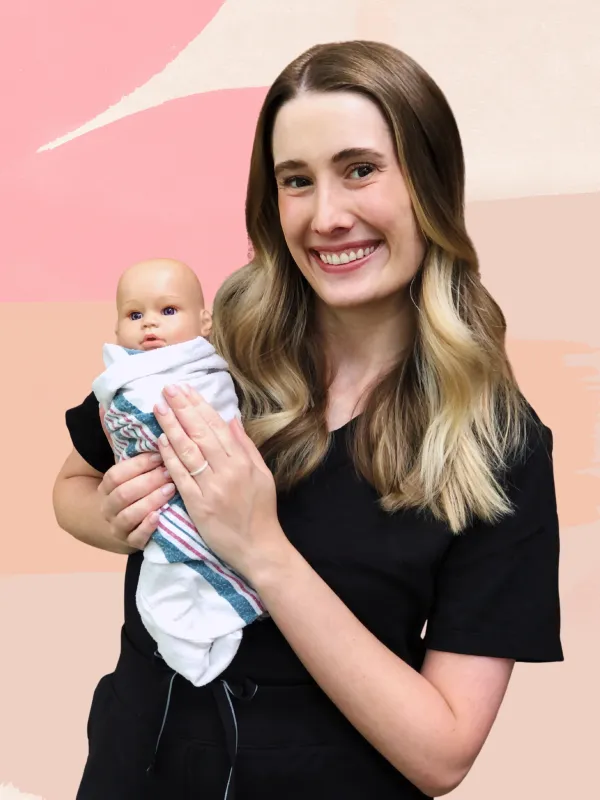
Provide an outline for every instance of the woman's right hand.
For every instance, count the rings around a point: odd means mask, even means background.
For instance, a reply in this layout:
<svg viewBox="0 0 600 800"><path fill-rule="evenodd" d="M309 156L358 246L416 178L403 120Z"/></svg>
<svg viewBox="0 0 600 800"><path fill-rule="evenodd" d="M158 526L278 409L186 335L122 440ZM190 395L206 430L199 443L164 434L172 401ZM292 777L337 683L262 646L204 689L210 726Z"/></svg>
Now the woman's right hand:
<svg viewBox="0 0 600 800"><path fill-rule="evenodd" d="M108 524L114 538L125 546L135 550L144 548L157 526L159 509L174 496L175 488L166 471L159 454L144 453L116 464L107 471L98 487L98 491L101 497L101 513Z"/></svg>

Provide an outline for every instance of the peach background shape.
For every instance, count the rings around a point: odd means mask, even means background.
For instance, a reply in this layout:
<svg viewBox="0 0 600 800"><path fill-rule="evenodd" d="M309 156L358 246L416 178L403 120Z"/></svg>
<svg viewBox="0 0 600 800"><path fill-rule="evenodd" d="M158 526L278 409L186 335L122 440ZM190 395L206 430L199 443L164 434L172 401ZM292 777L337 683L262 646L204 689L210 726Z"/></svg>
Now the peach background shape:
<svg viewBox="0 0 600 800"><path fill-rule="evenodd" d="M114 283L120 269L133 260L160 253L186 259L202 278L210 302L224 276L245 262L247 245L243 222L243 199L254 122L267 85L292 57L314 42L357 37L387 40L419 59L446 91L460 123L468 165L468 226L479 251L485 283L502 305L508 319L510 353L524 391L555 435L556 479L562 530L563 665L518 666L495 728L473 770L454 796L463 800L587 796L595 783L595 720L600 704L597 675L600 604L600 400L600 274L595 237L600 211L600 100L599 5L593 0L507 1L299 0L179 0L78 2L3 3L0 9L0 218L2 222L0 320L5 376L0 404L4 426L2 470L4 530L0 577L0 630L3 659L0 686L0 781L49 800L73 798L86 754L85 723L97 678L115 666L122 613L123 558L80 545L58 529L51 510L51 483L69 448L63 410L81 401L101 367L100 346L112 335Z"/></svg>

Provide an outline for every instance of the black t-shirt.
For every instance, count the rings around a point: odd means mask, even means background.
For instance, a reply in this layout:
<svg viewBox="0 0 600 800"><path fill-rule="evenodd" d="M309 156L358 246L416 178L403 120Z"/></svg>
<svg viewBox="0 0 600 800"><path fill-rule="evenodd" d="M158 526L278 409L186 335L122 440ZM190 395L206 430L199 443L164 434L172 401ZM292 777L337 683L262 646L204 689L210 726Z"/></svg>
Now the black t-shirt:
<svg viewBox="0 0 600 800"><path fill-rule="evenodd" d="M477 522L460 535L453 535L446 525L425 514L410 510L389 514L379 508L375 490L356 473L347 447L355 425L351 422L335 432L328 457L310 477L277 498L279 520L290 541L362 623L392 651L416 669L420 669L426 649L535 662L562 660L558 582L559 539L552 462L552 433L540 423L530 430L526 457L509 469L506 489L516 511L495 525ZM237 654L223 678L249 677L261 684L296 684L312 680L271 618L248 626ZM92 393L81 405L65 414L74 447L93 468L104 473L115 461L100 424L97 403ZM142 552L129 556L125 582L125 631L135 648L151 657L155 647L137 612L135 594L142 558Z"/></svg>

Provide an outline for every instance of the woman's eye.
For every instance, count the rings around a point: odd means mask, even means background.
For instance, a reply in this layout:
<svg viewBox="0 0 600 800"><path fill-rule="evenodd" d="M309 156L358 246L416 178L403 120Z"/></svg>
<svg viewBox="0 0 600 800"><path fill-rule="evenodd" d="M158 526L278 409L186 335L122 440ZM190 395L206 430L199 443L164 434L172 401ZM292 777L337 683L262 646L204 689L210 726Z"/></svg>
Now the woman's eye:
<svg viewBox="0 0 600 800"><path fill-rule="evenodd" d="M132 321L140 320L142 316L141 312L132 312L128 315Z"/></svg>
<svg viewBox="0 0 600 800"><path fill-rule="evenodd" d="M293 176L284 180L284 186L294 189L300 189L310 185L310 181L306 178L301 177L297 176Z"/></svg>
<svg viewBox="0 0 600 800"><path fill-rule="evenodd" d="M163 309L163 314L166 315L173 315L177 313L177 311L174 307L170 306L167 307Z"/></svg>
<svg viewBox="0 0 600 800"><path fill-rule="evenodd" d="M356 166L352 168L350 175L360 179L361 178L368 177L375 169L374 165L368 164L362 164Z"/></svg>

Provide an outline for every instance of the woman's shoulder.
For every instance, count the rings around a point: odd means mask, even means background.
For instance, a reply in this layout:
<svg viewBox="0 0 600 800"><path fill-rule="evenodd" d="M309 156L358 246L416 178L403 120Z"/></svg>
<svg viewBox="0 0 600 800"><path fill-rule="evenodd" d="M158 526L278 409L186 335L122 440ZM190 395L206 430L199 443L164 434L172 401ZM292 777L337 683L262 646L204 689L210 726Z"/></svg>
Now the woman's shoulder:
<svg viewBox="0 0 600 800"><path fill-rule="evenodd" d="M536 476L548 476L552 474L553 468L553 455L554 439L552 430L542 420L538 413L526 400L521 425L521 431L520 442L508 461L505 471L505 481L508 491L532 489L536 486ZM553 480L547 487L554 489Z"/></svg>
<svg viewBox="0 0 600 800"><path fill-rule="evenodd" d="M563 659L560 637L560 604L558 586L559 530L552 461L553 438L551 431L529 405L523 427L522 445L505 474L504 489L512 509L494 522L478 521L461 534L453 537L438 578L436 607L428 625L427 645L433 649L528 661L554 661Z"/></svg>

